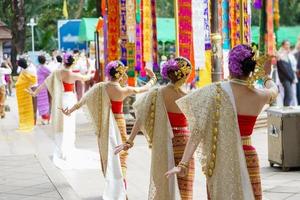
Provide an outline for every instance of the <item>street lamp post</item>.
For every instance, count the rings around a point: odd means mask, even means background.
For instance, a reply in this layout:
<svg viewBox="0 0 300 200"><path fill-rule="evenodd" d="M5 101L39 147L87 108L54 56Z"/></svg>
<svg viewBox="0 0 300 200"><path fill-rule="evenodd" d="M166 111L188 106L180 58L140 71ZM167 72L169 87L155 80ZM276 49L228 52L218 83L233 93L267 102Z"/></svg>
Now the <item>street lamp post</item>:
<svg viewBox="0 0 300 200"><path fill-rule="evenodd" d="M34 54L35 49L34 48L34 26L36 26L37 25L34 20L34 18L31 18L30 21L31 22L26 25L31 27L32 39L32 53Z"/></svg>

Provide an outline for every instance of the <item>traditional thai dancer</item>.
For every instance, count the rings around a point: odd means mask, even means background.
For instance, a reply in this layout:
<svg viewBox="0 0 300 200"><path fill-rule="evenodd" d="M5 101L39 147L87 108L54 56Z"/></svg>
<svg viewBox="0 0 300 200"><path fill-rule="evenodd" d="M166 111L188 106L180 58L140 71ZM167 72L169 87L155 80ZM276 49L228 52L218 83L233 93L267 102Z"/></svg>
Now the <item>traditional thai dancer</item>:
<svg viewBox="0 0 300 200"><path fill-rule="evenodd" d="M126 68L121 61L111 61L106 67L106 75L110 80L107 82L102 82L95 85L83 96L81 100L70 109L64 109L63 112L68 115L78 109L82 106L85 105L90 116L96 131L101 159L102 170L106 180L106 186L102 198L105 200L110 200L115 199L122 200L126 200L126 183L125 179L126 173L126 160L128 155L126 151L119 156L114 154L114 149L116 145L127 141L126 127L125 120L122 110L122 103L125 98L131 95L148 91L156 82L156 77L152 70L146 68L147 73L151 78L149 82L143 87L131 87L127 86L123 87L120 85L127 79Z"/></svg>
<svg viewBox="0 0 300 200"><path fill-rule="evenodd" d="M37 96L37 106L40 117L41 116L43 125L44 124L48 124L50 119L50 103L47 89L45 88L41 90ZM52 72L45 66L46 60L45 56L41 55L39 57L38 55L38 60L39 64L37 72L38 82L39 85L41 85L46 79L50 74Z"/></svg>
<svg viewBox="0 0 300 200"><path fill-rule="evenodd" d="M25 132L29 132L33 130L35 123L35 115L33 103L33 98L25 90L32 87L37 83L37 79L36 72L33 67L30 68L27 63L27 62L24 58L20 58L18 62L18 65L22 70L19 75L18 79L16 83L16 93L18 105L19 119L19 126L18 130L21 131Z"/></svg>
<svg viewBox="0 0 300 200"><path fill-rule="evenodd" d="M194 162L192 158L188 164L187 176L170 179L163 178L166 171L179 163L183 155L184 149L189 138L190 133L187 126L187 121L184 115L175 102L186 94L181 88L186 81L191 71L192 67L190 61L182 57L178 57L164 63L162 69L162 77L171 81L168 85L153 89L138 99L133 105L137 119L132 131L130 138L123 144L115 148L115 154L123 150L127 150L133 146L133 141L140 129L146 137L152 149L151 170L149 200L173 200L177 199L188 200L193 200Z"/></svg>
<svg viewBox="0 0 300 200"><path fill-rule="evenodd" d="M238 45L231 50L229 54L229 69L231 77L230 81L219 83L209 85L190 94L177 101L178 106L184 113L188 119L191 135L187 145L182 159L177 166L166 173L169 178L173 174L178 174L178 176L186 176L190 160L198 146L202 167L207 179L208 197L213 200L258 200L262 199L262 195L258 156L254 148L251 144L251 136L256 119L258 115L262 110L265 105L275 100L277 96L278 92L276 84L268 76L271 69L271 61L261 62L261 59L256 62L254 59L254 54L251 48L247 45ZM254 72L258 61L258 69L265 68L264 83L265 88L261 89L256 89L251 85L252 81L264 70Z"/></svg>
<svg viewBox="0 0 300 200"><path fill-rule="evenodd" d="M72 168L73 159L75 159L76 155L74 155L75 145L75 112L70 117L64 116L58 108L66 108L70 107L76 103L76 96L74 88L75 81L84 81L90 79L90 74L84 76L76 73L72 73L71 67L74 62L73 56L69 54L65 54L63 60L64 64L64 68L55 71L49 75L46 79L34 92L29 89L29 93L33 96L37 96L46 86L51 96L51 102L52 106L51 111L52 119L51 121L54 129L55 137L55 145L56 145L53 156L53 161L56 166L62 169L68 168Z"/></svg>

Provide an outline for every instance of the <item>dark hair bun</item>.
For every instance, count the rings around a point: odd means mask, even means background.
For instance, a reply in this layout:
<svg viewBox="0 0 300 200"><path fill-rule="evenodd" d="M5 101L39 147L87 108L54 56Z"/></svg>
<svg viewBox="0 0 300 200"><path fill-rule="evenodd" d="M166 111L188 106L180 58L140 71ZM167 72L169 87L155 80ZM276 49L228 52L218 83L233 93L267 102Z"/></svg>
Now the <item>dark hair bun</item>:
<svg viewBox="0 0 300 200"><path fill-rule="evenodd" d="M43 65L44 64L46 63L46 59L45 56L41 55L39 55L38 58L38 62Z"/></svg>
<svg viewBox="0 0 300 200"><path fill-rule="evenodd" d="M75 59L74 60L73 56L69 56L67 59L65 64L69 66L70 66L74 63Z"/></svg>
<svg viewBox="0 0 300 200"><path fill-rule="evenodd" d="M110 76L114 78L115 78L115 76L117 72L117 70L113 67L112 67L109 72Z"/></svg>
<svg viewBox="0 0 300 200"><path fill-rule="evenodd" d="M252 57L248 57L250 58L247 58L241 62L242 66L242 68L241 68L243 72L243 73L245 76L249 76L251 72L254 72L256 64L256 61L252 59L254 58Z"/></svg>
<svg viewBox="0 0 300 200"><path fill-rule="evenodd" d="M21 68L26 69L28 67L26 59L22 58L21 57L18 61L18 64Z"/></svg>

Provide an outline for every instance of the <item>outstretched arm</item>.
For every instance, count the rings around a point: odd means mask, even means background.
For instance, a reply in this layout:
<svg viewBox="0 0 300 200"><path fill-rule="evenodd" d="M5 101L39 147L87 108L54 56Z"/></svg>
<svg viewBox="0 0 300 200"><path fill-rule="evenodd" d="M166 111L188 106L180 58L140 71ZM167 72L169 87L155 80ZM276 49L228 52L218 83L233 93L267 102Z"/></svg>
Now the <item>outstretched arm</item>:
<svg viewBox="0 0 300 200"><path fill-rule="evenodd" d="M145 68L146 71L149 76L150 77L151 77L150 81L145 85L141 87L126 87L125 90L125 96L129 96L133 94L136 94L145 92L149 90L152 86L156 84L157 80L157 79L154 73L151 69L147 68Z"/></svg>
<svg viewBox="0 0 300 200"><path fill-rule="evenodd" d="M133 147L134 143L134 140L136 136L140 130L140 125L138 119L134 124L134 125L131 132L130 136L127 141L123 144L116 146L115 149L114 153L117 154L123 150L126 151L130 148Z"/></svg>
<svg viewBox="0 0 300 200"><path fill-rule="evenodd" d="M196 146L191 140L191 138L190 138L185 148L185 150L182 159L179 164L164 174L167 176L168 179L171 175L177 174L182 177L187 175L188 164L197 148L197 144Z"/></svg>
<svg viewBox="0 0 300 200"><path fill-rule="evenodd" d="M26 90L31 96L36 97L42 89L46 87L46 85L44 81L40 86L39 84L39 87L34 91L33 92L31 88L29 88Z"/></svg>

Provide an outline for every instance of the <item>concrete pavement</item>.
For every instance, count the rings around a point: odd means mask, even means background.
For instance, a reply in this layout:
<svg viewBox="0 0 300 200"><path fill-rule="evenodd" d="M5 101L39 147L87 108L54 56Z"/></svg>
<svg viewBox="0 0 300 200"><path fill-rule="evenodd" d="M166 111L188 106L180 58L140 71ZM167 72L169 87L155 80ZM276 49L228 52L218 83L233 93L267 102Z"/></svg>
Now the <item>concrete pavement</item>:
<svg viewBox="0 0 300 200"><path fill-rule="evenodd" d="M84 165L68 170L60 170L54 167L51 160L52 151L54 146L52 136L52 130L47 126L38 125L32 133L20 133L16 132L18 120L16 102L15 98L9 97L8 101L11 108L11 112L7 113L7 118L0 121L0 200L5 199L81 199L92 200L101 199L101 195L104 185L104 179L101 173L99 161L97 144L90 125L82 112L78 112L77 117L77 131L76 146L79 152L78 157L85 162L88 156L89 162ZM270 168L267 158L267 138L266 129L259 129L254 132L253 142L257 149L260 159L262 177L262 181L265 199L275 200L279 199L300 200L300 171L282 172L280 168ZM133 149L129 151L127 179L128 177L128 196L130 200L146 200L149 180L150 152L143 136L138 136ZM200 171L199 163L196 165L197 171L195 183L195 199L206 199L205 178Z"/></svg>

